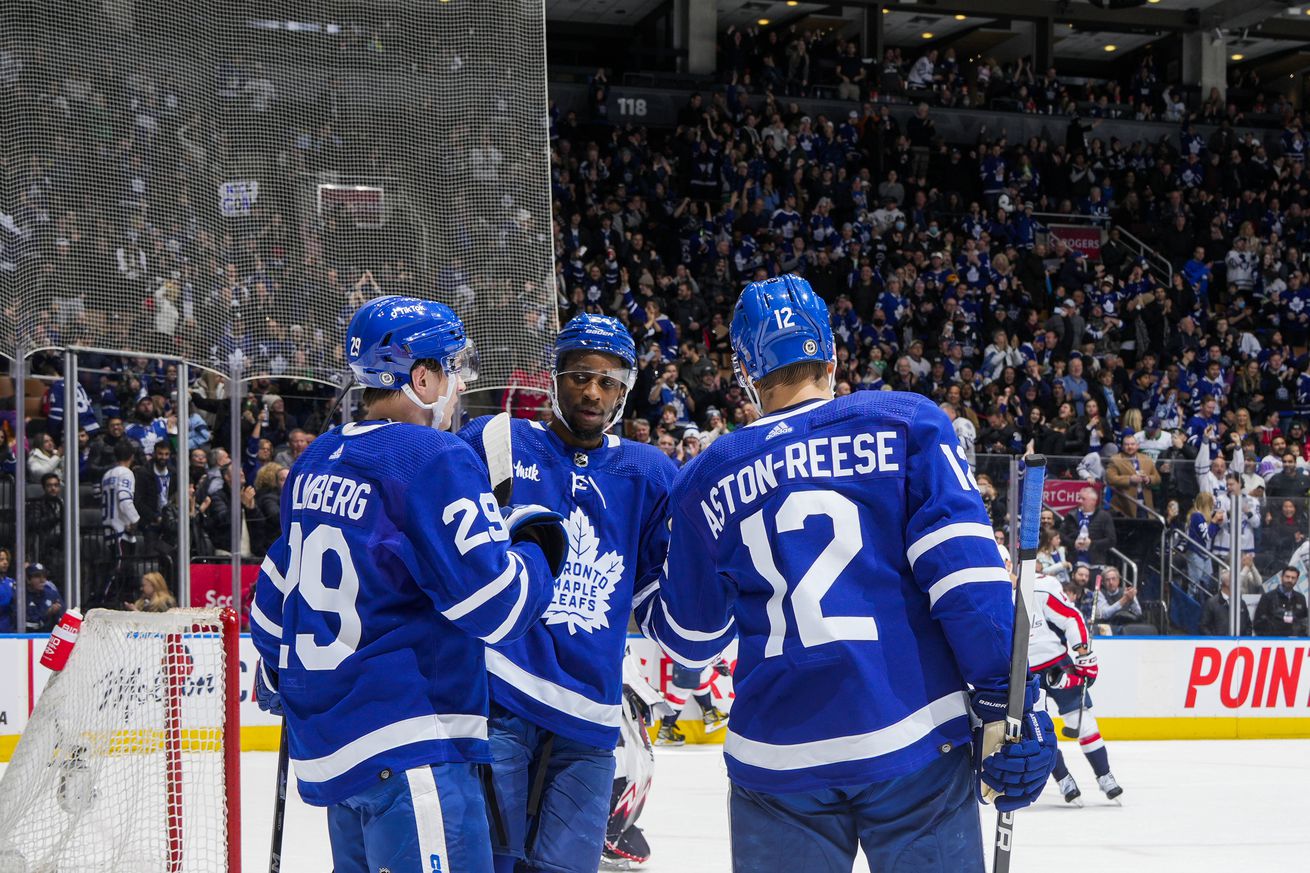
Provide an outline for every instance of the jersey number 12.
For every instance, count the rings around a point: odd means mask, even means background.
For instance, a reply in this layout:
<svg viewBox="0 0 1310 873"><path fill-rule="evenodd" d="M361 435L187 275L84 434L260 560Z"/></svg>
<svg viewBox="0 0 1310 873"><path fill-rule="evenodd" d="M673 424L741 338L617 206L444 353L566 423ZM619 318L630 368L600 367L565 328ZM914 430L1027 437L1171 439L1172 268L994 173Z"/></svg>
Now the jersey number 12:
<svg viewBox="0 0 1310 873"><path fill-rule="evenodd" d="M801 646L810 647L836 641L870 641L879 639L876 621L872 616L828 616L823 613L822 600L863 546L858 506L850 500L834 491L796 491L785 499L773 519L773 532L779 535L804 529L807 519L816 516L826 516L832 523L833 536L792 589L780 572L774 559L772 540L763 508L741 522L742 537L757 572L774 589L765 607L770 633L764 651L765 658L782 654L787 630L783 601L790 596Z"/></svg>

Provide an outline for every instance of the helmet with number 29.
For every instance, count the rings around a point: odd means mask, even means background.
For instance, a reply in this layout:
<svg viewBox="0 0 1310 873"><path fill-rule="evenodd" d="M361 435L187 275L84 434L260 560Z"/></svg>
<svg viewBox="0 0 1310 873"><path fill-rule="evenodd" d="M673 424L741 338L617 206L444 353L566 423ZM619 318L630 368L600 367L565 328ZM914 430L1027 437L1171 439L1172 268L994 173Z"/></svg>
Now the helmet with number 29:
<svg viewBox="0 0 1310 873"><path fill-rule="evenodd" d="M753 383L775 371L792 364L809 361L825 363L835 359L835 346L826 305L804 278L790 274L780 277L748 283L735 306L730 335L738 379L758 407L759 399Z"/></svg>
<svg viewBox="0 0 1310 873"><path fill-rule="evenodd" d="M366 387L402 391L414 404L434 412L434 425L442 420L442 414L457 390L459 383L469 383L477 378L477 355L460 319L450 307L437 302L399 296L385 296L368 301L356 311L346 332L346 358L357 381ZM411 371L416 364L433 361L441 367L449 382L445 396L430 403L422 401L411 387Z"/></svg>

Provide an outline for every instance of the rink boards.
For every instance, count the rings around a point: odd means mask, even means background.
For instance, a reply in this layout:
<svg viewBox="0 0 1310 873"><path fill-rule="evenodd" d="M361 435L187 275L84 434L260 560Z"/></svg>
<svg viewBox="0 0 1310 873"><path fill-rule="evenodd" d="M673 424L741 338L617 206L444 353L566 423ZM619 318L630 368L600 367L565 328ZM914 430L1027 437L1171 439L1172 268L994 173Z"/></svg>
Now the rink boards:
<svg viewBox="0 0 1310 873"><path fill-rule="evenodd" d="M1102 732L1108 740L1153 739L1310 738L1310 639L1130 637L1097 639L1095 648L1100 660L1100 678L1091 691ZM38 664L45 636L0 635L0 762L8 759L50 674ZM252 697L255 651L248 637L241 637L241 712L243 749L276 750L278 721L257 709ZM634 636L629 643L647 680L663 691L672 676L672 664L649 640ZM723 732L708 738L703 734L695 702L689 702L682 725L691 742L722 741ZM713 675L710 690L718 708L730 712L733 695L732 678ZM724 654L730 664L735 663L736 643Z"/></svg>

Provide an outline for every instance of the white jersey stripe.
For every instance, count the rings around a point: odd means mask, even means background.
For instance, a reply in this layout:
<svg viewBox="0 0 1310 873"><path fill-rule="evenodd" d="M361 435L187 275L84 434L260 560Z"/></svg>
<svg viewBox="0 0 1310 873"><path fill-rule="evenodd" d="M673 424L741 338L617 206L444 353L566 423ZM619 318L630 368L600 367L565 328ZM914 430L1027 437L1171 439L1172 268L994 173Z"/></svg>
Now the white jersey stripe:
<svg viewBox="0 0 1310 873"><path fill-rule="evenodd" d="M867 733L794 744L771 744L745 738L728 729L724 749L725 754L745 765L776 771L787 771L876 758L907 748L943 724L967 714L967 702L964 692L954 692L933 701L894 724Z"/></svg>
<svg viewBox="0 0 1310 873"><path fill-rule="evenodd" d="M485 652L488 671L527 696L556 710L581 720L616 728L621 725L621 706L617 704L611 705L595 701L577 692L540 677L531 674L502 654L494 650Z"/></svg>
<svg viewBox="0 0 1310 873"><path fill-rule="evenodd" d="M715 640L727 633L733 626L735 622L735 617L729 619L727 624L717 631L709 632L694 631L682 628L672 617L668 610L666 603L661 598L660 607L671 630L688 642L701 642Z"/></svg>
<svg viewBox="0 0 1310 873"><path fill-rule="evenodd" d="M481 638L489 645L494 645L498 643L513 630L525 606L530 583L527 568L519 562L521 569L517 577L519 588L518 595L514 605L504 621L490 634ZM518 556L511 553L514 561L519 561Z"/></svg>
<svg viewBox="0 0 1310 873"><path fill-rule="evenodd" d="M979 582L1010 582L1006 570L1002 567L970 567L947 575L931 586L929 590L930 606L934 606L948 592L961 585Z"/></svg>
<svg viewBox="0 0 1310 873"><path fill-rule="evenodd" d="M508 564L505 570L494 580L484 586L463 600L442 611L443 616L452 621L458 620L479 607L508 587L522 568L521 558L514 552L510 550Z"/></svg>
<svg viewBox="0 0 1310 873"><path fill-rule="evenodd" d="M406 771L405 776L408 783L415 820L421 864L424 870L439 871L451 871L447 848L444 821L439 792L430 766L422 766Z"/></svg>
<svg viewBox="0 0 1310 873"><path fill-rule="evenodd" d="M266 555L263 560L260 569L273 583L276 588L283 594L284 599L289 590L288 586L284 577L271 557Z"/></svg>
<svg viewBox="0 0 1310 873"><path fill-rule="evenodd" d="M412 718L390 724L359 737L327 755L307 760L295 759L295 773L299 780L312 783L325 782L340 776L374 756L390 750L422 742L462 739L487 740L486 718L480 715L454 714L431 714Z"/></svg>
<svg viewBox="0 0 1310 873"><path fill-rule="evenodd" d="M282 627L268 618L253 599L251 602L250 617L251 622L259 626L266 632L280 640L282 636L283 631Z"/></svg>
<svg viewBox="0 0 1310 873"><path fill-rule="evenodd" d="M981 538L995 543L995 536L993 530L989 525L981 523L960 522L946 525L922 536L907 548L907 559L912 569L920 557L929 550L950 540L961 538Z"/></svg>

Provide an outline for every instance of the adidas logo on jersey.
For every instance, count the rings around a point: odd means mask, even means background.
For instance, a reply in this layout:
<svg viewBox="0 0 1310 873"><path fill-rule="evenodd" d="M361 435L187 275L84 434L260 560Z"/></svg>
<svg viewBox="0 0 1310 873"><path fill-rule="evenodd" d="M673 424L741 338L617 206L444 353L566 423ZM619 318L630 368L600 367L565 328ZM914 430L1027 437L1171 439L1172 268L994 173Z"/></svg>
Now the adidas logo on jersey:
<svg viewBox="0 0 1310 873"><path fill-rule="evenodd" d="M776 437L791 433L793 432L793 428L786 424L786 422L780 422L770 430L766 436L766 441L770 440Z"/></svg>
<svg viewBox="0 0 1310 873"><path fill-rule="evenodd" d="M339 459L342 455L344 447L344 444L340 444L329 456L329 460L334 460Z"/></svg>
<svg viewBox="0 0 1310 873"><path fill-rule="evenodd" d="M514 467L514 477L535 482L540 482L540 477L538 465L534 464L525 467L521 462L516 461Z"/></svg>

